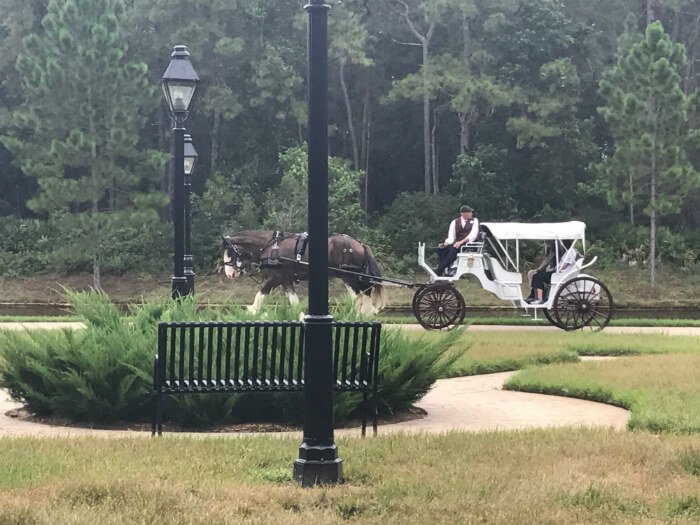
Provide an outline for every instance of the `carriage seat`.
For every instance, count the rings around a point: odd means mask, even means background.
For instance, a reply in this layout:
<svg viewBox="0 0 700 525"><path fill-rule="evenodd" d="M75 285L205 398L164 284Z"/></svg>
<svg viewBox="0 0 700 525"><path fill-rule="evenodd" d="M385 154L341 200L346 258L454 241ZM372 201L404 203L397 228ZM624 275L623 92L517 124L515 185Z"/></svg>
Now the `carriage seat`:
<svg viewBox="0 0 700 525"><path fill-rule="evenodd" d="M573 266L565 270L560 272L556 272L552 273L551 278L551 283L554 284L560 283L567 274L571 278L577 276L581 269L584 263L584 257L579 257L575 262Z"/></svg>
<svg viewBox="0 0 700 525"><path fill-rule="evenodd" d="M498 260L491 256L486 254L484 257L485 265L488 272L486 274L490 279L501 283L522 285L522 274L519 272L513 272L505 270ZM488 276L490 272L491 277Z"/></svg>

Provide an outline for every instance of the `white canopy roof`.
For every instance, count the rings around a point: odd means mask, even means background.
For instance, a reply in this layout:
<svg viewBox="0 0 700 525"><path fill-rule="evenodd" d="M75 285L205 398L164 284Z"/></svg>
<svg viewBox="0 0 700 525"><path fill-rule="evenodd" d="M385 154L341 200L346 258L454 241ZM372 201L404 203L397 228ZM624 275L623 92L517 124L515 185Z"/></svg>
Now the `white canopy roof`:
<svg viewBox="0 0 700 525"><path fill-rule="evenodd" d="M585 239L585 232L586 224L580 221L569 221L571 222L553 223L497 223L491 222L481 223L481 227L487 229L496 239L503 240L513 240L517 239L526 240L566 240Z"/></svg>

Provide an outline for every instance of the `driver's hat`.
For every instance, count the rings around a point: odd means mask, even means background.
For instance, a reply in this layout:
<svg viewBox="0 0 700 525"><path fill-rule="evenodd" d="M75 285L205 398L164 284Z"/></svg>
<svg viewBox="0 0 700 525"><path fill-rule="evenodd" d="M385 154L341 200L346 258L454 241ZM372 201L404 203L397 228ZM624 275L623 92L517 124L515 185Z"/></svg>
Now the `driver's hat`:
<svg viewBox="0 0 700 525"><path fill-rule="evenodd" d="M460 213L470 212L474 212L474 209L471 207L467 205L464 205L460 207Z"/></svg>

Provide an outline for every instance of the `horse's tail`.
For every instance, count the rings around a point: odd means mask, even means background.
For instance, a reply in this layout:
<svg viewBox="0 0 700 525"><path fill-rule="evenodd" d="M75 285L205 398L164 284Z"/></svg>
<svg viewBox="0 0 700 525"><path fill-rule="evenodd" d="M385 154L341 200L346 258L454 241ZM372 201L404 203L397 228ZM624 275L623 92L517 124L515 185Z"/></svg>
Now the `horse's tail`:
<svg viewBox="0 0 700 525"><path fill-rule="evenodd" d="M363 273L372 276L381 277L381 271L378 263L376 260L370 247L364 244L362 244L364 251ZM373 285L371 293L371 298L372 306L377 310L383 309L387 303L386 293L384 287L380 282Z"/></svg>

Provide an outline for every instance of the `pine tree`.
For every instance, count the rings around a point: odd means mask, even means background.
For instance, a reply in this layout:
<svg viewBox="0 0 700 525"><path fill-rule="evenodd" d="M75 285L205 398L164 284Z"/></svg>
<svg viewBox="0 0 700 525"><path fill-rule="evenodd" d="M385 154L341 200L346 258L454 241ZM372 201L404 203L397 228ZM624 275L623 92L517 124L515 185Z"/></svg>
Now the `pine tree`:
<svg viewBox="0 0 700 525"><path fill-rule="evenodd" d="M700 186L700 174L695 170L688 157L689 150L697 145L699 131L692 125L698 94L685 95L682 87L680 74L686 62L685 48L680 44L674 44L664 31L660 22L655 22L647 27L644 37L633 43L628 34L621 40L616 65L606 72L600 86L606 105L598 109L609 126L615 145L614 154L603 161L601 172L607 177L611 202L620 196L630 202L639 202L644 205L644 212L650 219L650 286L654 289L656 282L656 236L659 217L680 211L680 206L690 190ZM640 194L644 188L646 195Z"/></svg>
<svg viewBox="0 0 700 525"><path fill-rule="evenodd" d="M148 81L146 65L130 59L128 42L121 25L125 11L124 0L49 0L46 16L42 20L44 34L33 34L25 38L16 66L23 84L24 102L12 115L12 132L2 140L25 173L37 179L39 191L29 204L34 211L45 214L59 225L66 238L76 237L76 249L89 252L92 257L94 287L101 288L100 255L103 250L102 240L109 229L158 219L154 209L162 203L163 197L150 191L165 157L160 153L139 149L139 134L155 104L155 89Z"/></svg>

